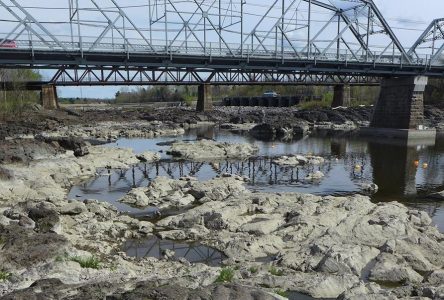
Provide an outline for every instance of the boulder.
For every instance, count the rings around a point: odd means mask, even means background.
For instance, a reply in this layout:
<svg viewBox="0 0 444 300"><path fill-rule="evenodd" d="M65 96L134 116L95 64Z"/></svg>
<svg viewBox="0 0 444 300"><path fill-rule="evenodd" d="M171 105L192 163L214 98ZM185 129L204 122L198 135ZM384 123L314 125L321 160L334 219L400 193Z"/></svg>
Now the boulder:
<svg viewBox="0 0 444 300"><path fill-rule="evenodd" d="M369 279L375 282L378 282L384 284L402 284L406 282L417 283L422 282L423 278L420 274L415 271L402 259L392 254L386 253L381 253L376 259L376 265L371 269Z"/></svg>
<svg viewBox="0 0 444 300"><path fill-rule="evenodd" d="M120 202L132 205L139 207L146 207L150 205L150 200L146 193L148 189L143 187L139 188L135 188L133 189L126 195L121 199L120 198Z"/></svg>
<svg viewBox="0 0 444 300"><path fill-rule="evenodd" d="M87 211L85 204L81 202L77 201L73 201L73 202L67 204L63 206L59 209L60 214L65 215L78 215Z"/></svg>

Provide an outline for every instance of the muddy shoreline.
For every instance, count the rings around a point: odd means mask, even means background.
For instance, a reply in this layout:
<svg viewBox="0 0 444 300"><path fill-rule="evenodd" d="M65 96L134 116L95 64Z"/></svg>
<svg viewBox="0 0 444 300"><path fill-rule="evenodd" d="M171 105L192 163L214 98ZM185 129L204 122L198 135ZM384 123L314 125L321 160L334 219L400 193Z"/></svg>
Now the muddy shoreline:
<svg viewBox="0 0 444 300"><path fill-rule="evenodd" d="M162 299L282 299L285 291L294 291L320 298L357 299L441 299L444 295L444 236L434 227L427 213L410 209L399 203L373 204L367 196L325 197L294 193L253 193L245 188L245 178L228 175L202 182L190 177L174 180L158 177L148 187L132 190L127 196L129 203L145 206L153 205L164 208L181 208L177 214L161 217L157 221L141 220L122 213L110 204L93 200L67 201L68 189L79 180L94 177L100 168L128 168L141 161L150 162L159 158L154 153L134 154L131 150L110 148L97 145L124 137L152 138L159 136L180 136L188 128L210 123L225 124L266 123L264 130L277 139L318 128L350 131L369 122L371 108L302 112L271 109L264 112L254 109L241 113L236 109L219 109L210 114L198 114L187 110L110 112L41 112L31 120L2 124L0 167L0 299L23 299L31 297L66 299L137 299L143 297ZM227 255L219 267L189 262L166 250L158 257L129 257L121 250L125 241L149 239L154 234L166 240L198 242ZM243 153L242 157L254 156L254 149L238 145L226 145L204 142L205 146L197 143L171 145L172 151L196 161L205 155L227 158ZM282 164L324 163L321 157L282 157L275 162ZM434 108L430 124L441 124L440 110Z"/></svg>

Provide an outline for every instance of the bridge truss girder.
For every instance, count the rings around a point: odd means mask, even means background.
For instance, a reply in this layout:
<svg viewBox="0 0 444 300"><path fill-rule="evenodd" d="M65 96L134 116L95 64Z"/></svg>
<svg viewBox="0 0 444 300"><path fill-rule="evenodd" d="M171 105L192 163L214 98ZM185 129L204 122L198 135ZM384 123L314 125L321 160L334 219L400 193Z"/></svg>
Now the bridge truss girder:
<svg viewBox="0 0 444 300"><path fill-rule="evenodd" d="M6 34L0 34L0 38L17 41L19 48L35 51L44 50L67 52L78 52L80 56L96 51L124 52L130 55L136 53L167 55L176 54L227 57L273 57L277 62L292 58L323 61L344 60L365 63L390 63L394 65L411 64L416 65L425 63L423 58L408 55L380 11L372 0L348 0L335 5L326 0L273 0L269 3L240 0L192 0L188 1L174 0L146 0L144 5L134 5L136 9L121 0L68 0L56 2L66 6L59 9L60 13L54 22L48 21L46 15L39 14L39 9L47 7L49 12L50 0L41 3L37 6L28 6L20 4L21 0L0 0L0 16L5 18L0 23ZM139 13L146 11L148 18L140 18Z"/></svg>
<svg viewBox="0 0 444 300"><path fill-rule="evenodd" d="M56 71L56 72L49 82L59 86L68 86L85 85L94 86L117 85L197 85L201 84L224 85L333 85L340 84L363 85L378 85L381 77L375 76L349 75L337 75L326 73L313 73L297 71L291 72L274 71L240 70L200 70L189 68L164 68L160 69L144 68L113 67L73 69L62 67Z"/></svg>
<svg viewBox="0 0 444 300"><path fill-rule="evenodd" d="M444 18L442 18L433 20L409 50L408 55L413 58L419 58L421 50L429 53L430 58L429 62L431 66L436 63L441 57L444 51ZM437 43L440 42L440 44Z"/></svg>

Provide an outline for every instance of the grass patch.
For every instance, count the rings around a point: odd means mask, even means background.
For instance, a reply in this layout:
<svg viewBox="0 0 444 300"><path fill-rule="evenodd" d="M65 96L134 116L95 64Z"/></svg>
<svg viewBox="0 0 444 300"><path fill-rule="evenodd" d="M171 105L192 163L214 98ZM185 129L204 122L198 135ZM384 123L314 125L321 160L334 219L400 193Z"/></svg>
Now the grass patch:
<svg viewBox="0 0 444 300"><path fill-rule="evenodd" d="M256 267L250 267L249 270L252 274L254 274L258 272L258 268Z"/></svg>
<svg viewBox="0 0 444 300"><path fill-rule="evenodd" d="M303 102L298 105L298 108L302 110L310 110L318 108L330 108L333 102L327 99L328 100L318 100L307 101Z"/></svg>
<svg viewBox="0 0 444 300"><path fill-rule="evenodd" d="M0 272L0 282L3 282L8 280L11 276L11 274L7 272L1 271Z"/></svg>
<svg viewBox="0 0 444 300"><path fill-rule="evenodd" d="M269 273L275 276L282 276L284 275L284 271L282 270L280 270L276 268L274 266L269 269Z"/></svg>
<svg viewBox="0 0 444 300"><path fill-rule="evenodd" d="M231 268L223 268L220 272L220 273L216 280L214 281L217 283L225 283L230 282L233 280L234 274L234 270Z"/></svg>
<svg viewBox="0 0 444 300"><path fill-rule="evenodd" d="M287 298L289 297L289 293L286 291L279 289L277 290L275 290L274 293L282 297Z"/></svg>
<svg viewBox="0 0 444 300"><path fill-rule="evenodd" d="M72 261L79 263L82 268L100 269L101 267L101 261L97 258L93 256L89 257L83 257L75 256L73 257L69 257L69 260Z"/></svg>

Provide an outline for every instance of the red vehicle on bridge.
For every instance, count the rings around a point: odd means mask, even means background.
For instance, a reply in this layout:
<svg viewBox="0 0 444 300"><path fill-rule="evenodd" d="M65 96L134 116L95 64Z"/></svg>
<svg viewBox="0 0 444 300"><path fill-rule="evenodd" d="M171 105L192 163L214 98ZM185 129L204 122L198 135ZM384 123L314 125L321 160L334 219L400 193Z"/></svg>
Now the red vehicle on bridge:
<svg viewBox="0 0 444 300"><path fill-rule="evenodd" d="M17 44L16 41L7 39L0 39L0 48L17 48Z"/></svg>

